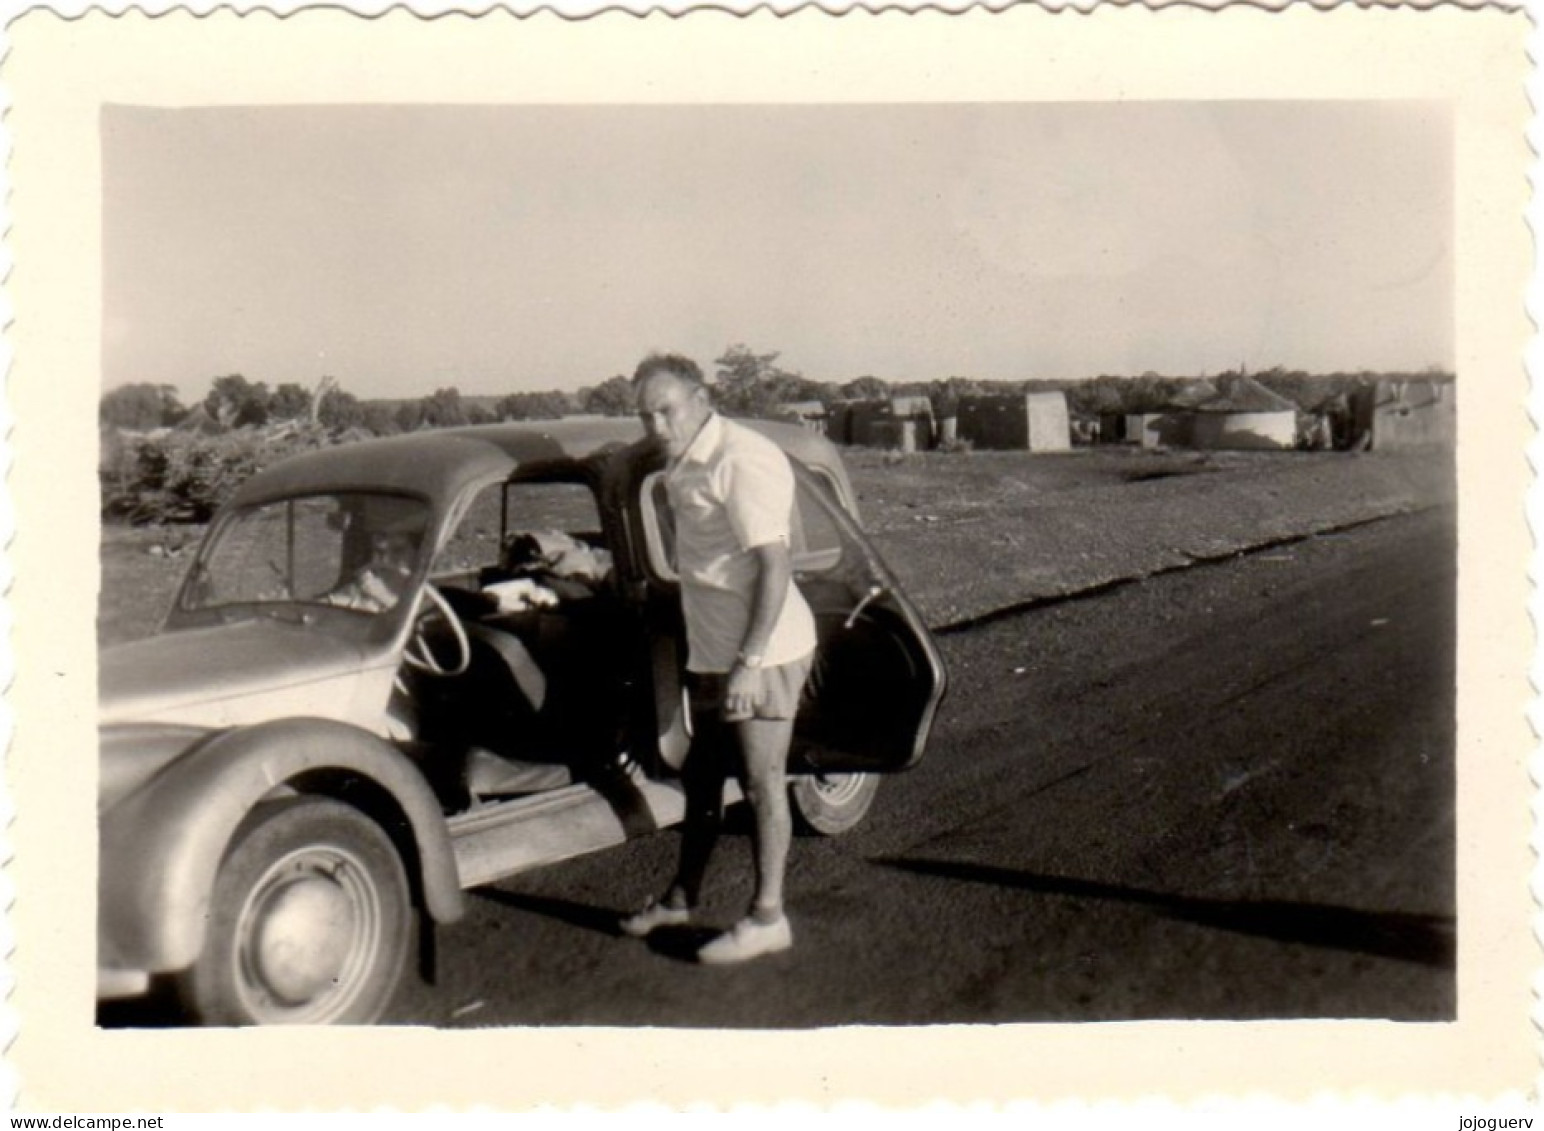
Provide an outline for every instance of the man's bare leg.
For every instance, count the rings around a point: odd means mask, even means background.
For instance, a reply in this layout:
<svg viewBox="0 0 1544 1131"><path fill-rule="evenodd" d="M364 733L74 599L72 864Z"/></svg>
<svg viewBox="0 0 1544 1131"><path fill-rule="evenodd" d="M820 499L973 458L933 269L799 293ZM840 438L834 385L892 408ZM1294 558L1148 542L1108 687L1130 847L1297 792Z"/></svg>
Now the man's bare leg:
<svg viewBox="0 0 1544 1131"><path fill-rule="evenodd" d="M666 906L677 908L693 908L697 906L708 866L719 836L722 822L723 793L726 776L721 750L715 747L714 739L721 736L699 736L688 754L688 762L683 768L686 810L683 823L679 860L675 877L663 900Z"/></svg>
<svg viewBox="0 0 1544 1131"><path fill-rule="evenodd" d="M792 829L786 782L786 763L794 725L792 719L753 718L734 723L743 760L743 785L754 816L754 834L756 889L752 907L752 916L760 922L775 922L782 916L784 879Z"/></svg>
<svg viewBox="0 0 1544 1131"><path fill-rule="evenodd" d="M687 923L699 904L706 871L720 833L726 772L725 743L734 739L723 722L699 719L695 721L696 733L681 772L686 804L677 868L674 878L664 894L637 913L620 920L622 933L642 938L661 926Z"/></svg>

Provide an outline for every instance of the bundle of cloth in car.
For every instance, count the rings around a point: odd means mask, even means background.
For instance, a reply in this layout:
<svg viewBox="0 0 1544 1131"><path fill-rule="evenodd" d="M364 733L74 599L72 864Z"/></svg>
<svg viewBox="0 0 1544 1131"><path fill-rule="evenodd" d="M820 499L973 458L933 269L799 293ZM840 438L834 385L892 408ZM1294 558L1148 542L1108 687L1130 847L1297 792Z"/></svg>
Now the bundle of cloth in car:
<svg viewBox="0 0 1544 1131"><path fill-rule="evenodd" d="M500 614L554 607L563 601L593 597L594 588L609 575L613 563L611 553L560 531L544 530L518 533L508 538L502 555L501 569L515 577L483 585L482 592L496 601Z"/></svg>

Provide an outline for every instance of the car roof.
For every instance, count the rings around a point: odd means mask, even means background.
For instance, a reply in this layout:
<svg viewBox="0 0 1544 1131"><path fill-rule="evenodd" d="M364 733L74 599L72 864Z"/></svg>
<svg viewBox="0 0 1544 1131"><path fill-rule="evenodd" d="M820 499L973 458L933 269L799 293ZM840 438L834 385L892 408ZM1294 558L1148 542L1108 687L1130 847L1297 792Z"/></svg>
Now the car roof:
<svg viewBox="0 0 1544 1131"><path fill-rule="evenodd" d="M232 495L231 505L237 507L301 494L353 490L381 491L425 496L442 507L472 484L491 482L520 470L556 470L574 465L603 450L631 446L644 438L643 426L637 418L586 416L547 421L518 422L439 429L348 443L295 455L251 476ZM824 437L795 424L745 419L742 423L773 439L791 456L836 478L847 502L852 500L850 486L835 447Z"/></svg>

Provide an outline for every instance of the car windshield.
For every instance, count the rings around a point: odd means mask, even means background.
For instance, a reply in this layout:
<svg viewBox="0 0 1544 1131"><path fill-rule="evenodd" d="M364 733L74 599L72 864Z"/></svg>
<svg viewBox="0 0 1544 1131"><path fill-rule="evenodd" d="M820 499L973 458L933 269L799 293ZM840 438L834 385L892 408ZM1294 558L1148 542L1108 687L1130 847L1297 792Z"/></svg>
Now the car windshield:
<svg viewBox="0 0 1544 1131"><path fill-rule="evenodd" d="M388 612L400 602L419 563L430 512L426 502L405 497L357 492L311 495L266 503L241 510L220 525L195 564L179 604L191 611L239 605L302 603L328 605L370 614Z"/></svg>

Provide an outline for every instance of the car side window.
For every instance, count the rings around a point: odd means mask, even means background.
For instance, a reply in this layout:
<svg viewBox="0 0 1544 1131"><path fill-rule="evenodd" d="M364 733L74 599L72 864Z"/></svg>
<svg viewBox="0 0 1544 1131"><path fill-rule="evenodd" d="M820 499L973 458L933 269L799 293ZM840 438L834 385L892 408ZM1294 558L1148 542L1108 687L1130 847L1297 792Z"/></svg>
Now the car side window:
<svg viewBox="0 0 1544 1131"><path fill-rule="evenodd" d="M515 481L506 485L504 496L505 527L509 532L547 530L565 533L586 542L599 543L602 538L602 525L596 498L588 484L580 482L544 481Z"/></svg>
<svg viewBox="0 0 1544 1131"><path fill-rule="evenodd" d="M844 542L840 531L829 510L813 496L816 491L821 492L831 508L841 509L835 486L825 473L816 471L814 479L817 486L812 487L802 479L798 486L793 535L794 543L794 569L799 572L827 572L841 563L844 550Z"/></svg>
<svg viewBox="0 0 1544 1131"><path fill-rule="evenodd" d="M516 480L493 484L478 494L437 556L431 575L441 582L464 578L470 585L490 573L509 568L509 552L536 543L543 546L589 547L602 552L606 549L598 504L590 485L579 481Z"/></svg>
<svg viewBox="0 0 1544 1131"><path fill-rule="evenodd" d="M843 559L844 545L840 531L830 513L814 495L815 490L823 492L831 506L840 508L835 487L825 474L817 471L814 477L817 487L813 487L801 477L797 485L795 510L790 527L790 547L793 567L796 573L823 573L835 568ZM665 487L663 470L645 476L640 489L645 543L651 571L666 581L678 580L674 549L674 526Z"/></svg>

